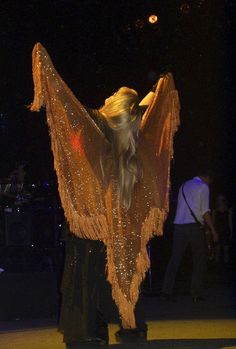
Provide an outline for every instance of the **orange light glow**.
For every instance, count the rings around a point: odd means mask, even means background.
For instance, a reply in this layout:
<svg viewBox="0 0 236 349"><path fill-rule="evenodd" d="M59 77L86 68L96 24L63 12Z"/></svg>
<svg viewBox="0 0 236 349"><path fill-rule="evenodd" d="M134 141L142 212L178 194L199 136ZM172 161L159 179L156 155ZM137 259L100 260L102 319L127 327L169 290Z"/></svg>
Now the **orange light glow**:
<svg viewBox="0 0 236 349"><path fill-rule="evenodd" d="M152 14L151 16L150 14L148 21L149 19L149 23L153 24L157 23L158 19L158 16L154 14Z"/></svg>
<svg viewBox="0 0 236 349"><path fill-rule="evenodd" d="M84 154L84 149L82 137L81 133L81 129L77 134L73 134L71 137L71 144L74 150L79 152L79 153L82 157Z"/></svg>

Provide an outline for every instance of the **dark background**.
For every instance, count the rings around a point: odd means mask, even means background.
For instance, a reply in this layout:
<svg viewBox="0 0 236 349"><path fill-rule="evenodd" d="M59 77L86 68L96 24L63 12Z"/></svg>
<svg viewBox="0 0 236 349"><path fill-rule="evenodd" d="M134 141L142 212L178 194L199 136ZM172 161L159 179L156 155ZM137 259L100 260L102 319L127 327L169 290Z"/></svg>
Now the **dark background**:
<svg viewBox="0 0 236 349"><path fill-rule="evenodd" d="M205 0L146 0L134 1L59 0L35 1L37 0L5 1L0 2L0 57L1 63L0 88L0 178L7 176L14 167L17 160L27 160L28 181L47 180L55 180L52 166L52 156L44 111L34 114L29 112L26 107L33 100L33 86L31 70L31 53L34 44L39 41L46 47L58 71L83 104L93 107L99 107L106 98L122 85L130 86L138 90L141 96L145 95L162 72L168 70L173 72L181 103L181 126L175 138L175 153L172 165L172 187L174 192L182 181L195 174L199 166L204 164L216 171L215 191L224 191L234 200L235 178L235 167L234 152L236 141L234 129L235 123L235 104L233 82L233 72L235 45L233 30L235 26L235 1ZM152 26L148 21L149 15L155 13L158 17L158 22Z"/></svg>
<svg viewBox="0 0 236 349"><path fill-rule="evenodd" d="M31 53L35 43L40 42L46 47L59 73L82 103L92 107L99 107L107 97L123 84L139 90L140 97L144 96L156 81L160 73L169 70L173 72L181 103L181 125L175 137L171 176L171 197L170 214L166 223L164 239L156 238L151 241L149 252L152 266L144 285L149 290L159 290L170 253L173 216L177 191L181 182L197 173L199 167L203 165L213 169L216 174L212 192L214 197L218 192L227 193L231 204L235 205L236 165L234 151L236 147L235 124L236 101L234 85L236 4L233 0L72 0L0 0L0 179L8 176L15 167L16 161L26 160L29 183L56 183L45 112L32 113L25 107L33 101L33 85L31 67ZM0 266L8 272L1 274L1 309L0 320L51 316L57 313L58 301L57 297L64 257L63 212L55 195L49 195L51 190L39 185L39 193L34 194L31 204L19 210L10 213L0 209ZM177 288L189 290L191 267L191 256L187 250L187 257L180 268ZM158 22L152 26L147 20L152 13L158 15ZM232 260L235 266L235 233L231 248ZM5 221L5 227L1 230L1 225ZM45 201L37 201L38 196Z"/></svg>

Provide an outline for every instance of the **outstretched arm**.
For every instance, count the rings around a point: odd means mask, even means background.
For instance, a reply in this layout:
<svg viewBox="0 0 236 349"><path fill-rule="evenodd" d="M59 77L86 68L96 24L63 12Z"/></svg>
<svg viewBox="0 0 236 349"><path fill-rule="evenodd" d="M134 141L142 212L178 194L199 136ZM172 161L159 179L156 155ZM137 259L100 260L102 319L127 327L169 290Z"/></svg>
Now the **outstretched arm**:
<svg viewBox="0 0 236 349"><path fill-rule="evenodd" d="M58 73L54 67L49 55L44 47L39 43L34 46L33 55L34 100L31 106L31 111L39 111L42 106L46 105L47 121L50 130L51 144L54 156L54 165L57 175L60 195L65 214L70 226L71 231L81 237L94 238L98 237L102 239L105 230L104 217L104 194L105 186L103 182L103 175L100 163L100 157L104 152L109 143L99 128L89 115L83 106L77 99ZM95 217L92 226L88 227L87 222L80 217L85 216Z"/></svg>
<svg viewBox="0 0 236 349"><path fill-rule="evenodd" d="M160 86L164 77L164 75L162 75L159 79L153 86L150 92L143 98L139 104L140 105L147 105L147 106L151 105L154 99L155 94L158 94L158 92L160 88Z"/></svg>
<svg viewBox="0 0 236 349"><path fill-rule="evenodd" d="M176 91L173 78L172 73L169 73L159 79L156 88L155 92L150 94L151 97L153 93L153 100L142 119L140 134L140 141L138 151L145 170L143 173L143 182L144 187L149 188L149 192L155 193L153 206L157 207L162 210L167 211L169 203L168 199L170 171L170 162L173 155L173 138L179 124L179 110L180 108L177 89Z"/></svg>
<svg viewBox="0 0 236 349"><path fill-rule="evenodd" d="M150 91L141 101L139 104L141 106L145 105L146 106L150 105L152 103L154 96L154 92L152 91Z"/></svg>

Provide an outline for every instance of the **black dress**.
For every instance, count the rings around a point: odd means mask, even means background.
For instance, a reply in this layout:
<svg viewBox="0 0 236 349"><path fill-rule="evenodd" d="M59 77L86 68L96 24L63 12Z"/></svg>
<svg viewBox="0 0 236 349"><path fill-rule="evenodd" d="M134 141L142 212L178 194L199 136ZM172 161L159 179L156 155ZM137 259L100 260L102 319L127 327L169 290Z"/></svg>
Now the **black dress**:
<svg viewBox="0 0 236 349"><path fill-rule="evenodd" d="M105 273L106 255L105 245L99 241L78 238L69 231L68 227L66 227L66 238L65 257L64 268L61 287L62 300L60 313L59 326L59 331L63 333L64 337L64 342L69 343L84 341L91 339L101 338L108 341L108 328L107 323L104 318L104 310L100 308L103 306L102 296L108 293L107 289L109 288ZM98 110L92 109L85 107L91 117L110 142L113 134L103 117Z"/></svg>
<svg viewBox="0 0 236 349"><path fill-rule="evenodd" d="M62 299L59 326L59 330L64 334L64 342L69 343L81 341L85 341L89 339L101 338L107 341L108 337L108 331L107 324L102 315L103 311L100 307L103 290L106 286L105 265L105 247L102 242L78 238L68 231L66 238L65 260L63 276L61 287Z"/></svg>
<svg viewBox="0 0 236 349"><path fill-rule="evenodd" d="M84 341L88 339L101 338L108 342L108 332L107 319L104 318L104 313L109 315L109 310L104 309L104 297L110 298L105 303L108 308L116 308L112 299L110 286L106 280L105 270L106 258L106 252L105 247L102 242L86 239L81 239L75 236L67 229L66 238L65 263L61 288L62 300L59 324L59 331L63 333L64 337L64 342L69 343ZM85 107L90 116L96 123L107 139L112 142L113 133L102 115L98 110L92 109ZM143 318L140 302L136 304L136 317L137 327L146 332L146 324ZM143 114L147 107L147 105L139 108Z"/></svg>

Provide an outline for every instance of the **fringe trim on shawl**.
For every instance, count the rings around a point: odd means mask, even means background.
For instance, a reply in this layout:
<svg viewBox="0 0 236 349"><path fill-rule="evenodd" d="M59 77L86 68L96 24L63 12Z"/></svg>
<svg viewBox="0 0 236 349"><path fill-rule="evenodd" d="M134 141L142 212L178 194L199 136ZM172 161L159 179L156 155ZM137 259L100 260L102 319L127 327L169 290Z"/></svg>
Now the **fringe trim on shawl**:
<svg viewBox="0 0 236 349"><path fill-rule="evenodd" d="M155 234L160 235L162 234L163 224L165 220L167 212L166 210L161 210L157 208L152 208L149 212L149 214L143 223L141 233L141 249L139 254L136 260L136 271L134 274L133 279L130 286L130 302L126 299L119 286L116 275L112 248L107 243L107 252L108 280L112 286L112 296L118 306L121 317L122 323L123 328L129 329L131 328L135 328L136 326L134 314L134 309L138 299L139 295L139 287L145 276L145 274L149 267L150 263L146 249L146 245L149 239Z"/></svg>
<svg viewBox="0 0 236 349"><path fill-rule="evenodd" d="M60 174L60 169L59 165L55 159L59 159L59 154L57 148L57 143L51 135L51 145L54 156L54 168L57 174L58 184L58 188L63 209L66 217L69 224L70 230L77 236L81 238L85 238L93 240L103 240L108 236L109 230L106 216L102 214L98 215L90 215L92 216L84 215L82 216L77 213L74 207L71 206L70 202L67 197L68 197L68 193L65 191L65 187L62 178Z"/></svg>
<svg viewBox="0 0 236 349"><path fill-rule="evenodd" d="M103 215L93 216L87 217L89 216L80 216L77 214L70 214L70 216L65 215L69 223L70 229L75 235L81 238L89 239L94 240L102 240L107 237L108 232L107 218ZM63 207L65 208L65 204ZM69 212L65 209L65 211Z"/></svg>
<svg viewBox="0 0 236 349"><path fill-rule="evenodd" d="M42 106L44 105L44 101L42 83L42 74L41 65L42 63L40 59L40 52L39 47L40 49L40 45L38 42L34 47L32 54L32 68L34 87L34 99L32 103L31 103L29 107L31 111L39 111Z"/></svg>
<svg viewBox="0 0 236 349"><path fill-rule="evenodd" d="M149 213L149 216L145 220L142 226L141 235L142 236L141 243L141 248L140 253L136 261L136 266L138 273L134 274L132 282L130 288L131 299L136 303L138 299L139 293L139 287L145 276L146 271L150 268L150 261L148 256L146 247L148 242L152 236L157 235L163 235L163 225L166 219L167 211L156 208L152 208Z"/></svg>

